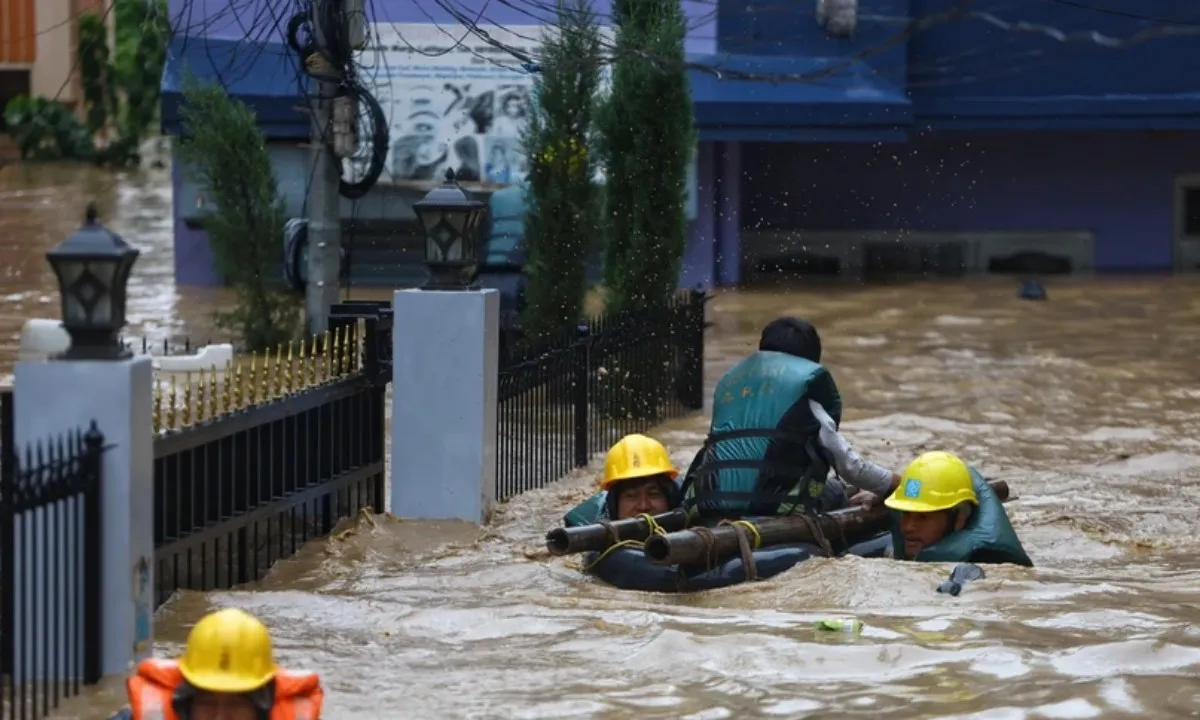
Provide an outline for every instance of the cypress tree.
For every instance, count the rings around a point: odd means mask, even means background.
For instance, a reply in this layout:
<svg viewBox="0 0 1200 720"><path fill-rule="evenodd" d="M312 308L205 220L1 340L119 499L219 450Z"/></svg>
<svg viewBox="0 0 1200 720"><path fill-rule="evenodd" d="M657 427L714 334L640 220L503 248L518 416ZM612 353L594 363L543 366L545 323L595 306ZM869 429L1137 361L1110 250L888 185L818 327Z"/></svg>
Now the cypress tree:
<svg viewBox="0 0 1200 720"><path fill-rule="evenodd" d="M560 0L557 10L560 21L557 30L545 38L541 48L540 73L535 82L533 112L522 141L530 164L525 225L527 281L522 326L532 337L545 336L574 326L579 320L586 291L586 262L598 234L599 189L594 183L595 165L590 151L595 95L599 85L602 60L599 28L596 17L585 0L576 0L570 7Z"/></svg>
<svg viewBox="0 0 1200 720"><path fill-rule="evenodd" d="M605 221L608 229L606 260L607 307L614 312L665 307L677 288L678 273L686 241L686 174L695 140L692 102L684 62L685 16L679 0L614 0L613 13L617 26L612 67L612 88L600 114L601 150L607 172Z"/></svg>
<svg viewBox="0 0 1200 720"><path fill-rule="evenodd" d="M614 0L613 13L617 26L612 68L612 88L600 114L601 153L607 170L605 222L608 231L605 264L606 310L632 323L621 332L655 338L658 352L627 358L627 366L609 368L611 378L620 378L610 393L609 414L658 421L662 404L674 382L669 373L670 333L675 330L668 309L678 283L678 273L686 241L686 174L695 138L692 104L684 57L685 17L679 0Z"/></svg>

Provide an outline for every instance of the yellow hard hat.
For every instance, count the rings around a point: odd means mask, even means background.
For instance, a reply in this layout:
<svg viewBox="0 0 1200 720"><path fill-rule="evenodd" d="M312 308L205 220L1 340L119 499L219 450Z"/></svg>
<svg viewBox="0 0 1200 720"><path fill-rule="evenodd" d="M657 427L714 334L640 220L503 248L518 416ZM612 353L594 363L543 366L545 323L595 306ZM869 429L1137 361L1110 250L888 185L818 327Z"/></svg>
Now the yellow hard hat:
<svg viewBox="0 0 1200 720"><path fill-rule="evenodd" d="M614 484L626 480L663 474L674 480L679 473L672 463L666 448L656 440L640 434L632 434L626 436L616 443L607 453L601 488L607 490Z"/></svg>
<svg viewBox="0 0 1200 720"><path fill-rule="evenodd" d="M973 486L971 470L961 458L946 452L936 451L923 454L917 458L905 469L898 487L885 501L886 507L903 512L933 512L952 509L965 501L978 505L978 499Z"/></svg>
<svg viewBox="0 0 1200 720"><path fill-rule="evenodd" d="M231 608L211 613L200 620L189 633L185 652L179 663L179 669L188 683L199 690L222 693L246 693L260 688L273 679L277 671L273 658L271 638L265 625L255 617L239 609Z"/></svg>

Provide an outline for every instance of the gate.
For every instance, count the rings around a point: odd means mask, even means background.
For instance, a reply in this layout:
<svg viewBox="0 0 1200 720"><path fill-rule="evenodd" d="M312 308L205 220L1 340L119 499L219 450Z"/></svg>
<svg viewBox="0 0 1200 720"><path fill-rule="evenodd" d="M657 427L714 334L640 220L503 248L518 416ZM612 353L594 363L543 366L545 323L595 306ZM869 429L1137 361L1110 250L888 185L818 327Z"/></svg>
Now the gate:
<svg viewBox="0 0 1200 720"><path fill-rule="evenodd" d="M534 345L509 342L501 354L498 393L496 501L502 501L529 490L543 487L578 467L585 467L594 453L603 452L623 435L642 431L704 407L703 371L706 294L698 291L681 291L664 307L651 311L595 317L567 335Z"/></svg>
<svg viewBox="0 0 1200 720"><path fill-rule="evenodd" d="M382 513L385 499L385 392L391 373L391 304L354 301L333 307L329 333L218 369L171 376L165 388L160 380L154 403L154 530L156 553L156 605L166 601L177 589L221 589L261 579L278 560L292 556L306 541L329 534L338 520L366 509Z"/></svg>
<svg viewBox="0 0 1200 720"><path fill-rule="evenodd" d="M0 391L0 671L5 685L0 695L0 714L14 720L46 717L63 699L78 694L81 684L93 684L101 679L102 564L101 497L103 438L96 426L18 450L13 441L13 397L10 390Z"/></svg>

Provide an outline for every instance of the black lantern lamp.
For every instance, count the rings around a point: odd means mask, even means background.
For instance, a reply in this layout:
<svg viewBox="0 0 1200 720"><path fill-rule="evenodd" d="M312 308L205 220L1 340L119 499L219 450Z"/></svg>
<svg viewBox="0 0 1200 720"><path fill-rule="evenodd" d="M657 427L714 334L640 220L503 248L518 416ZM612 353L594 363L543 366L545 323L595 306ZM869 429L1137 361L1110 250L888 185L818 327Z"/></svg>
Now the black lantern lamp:
<svg viewBox="0 0 1200 720"><path fill-rule="evenodd" d="M63 242L47 252L46 256L56 275L61 297L62 326L70 336L71 346L59 358L67 360L117 360L131 357L131 353L121 345L119 335L126 322L127 285L134 264L140 252L98 222L98 213L94 204L89 203L84 224Z"/></svg>
<svg viewBox="0 0 1200 720"><path fill-rule="evenodd" d="M470 286L466 275L477 262L478 248L477 233L487 211L486 203L470 198L457 183L452 169L447 169L445 183L430 192L413 206L426 236L426 263L430 273L430 281L425 285L425 289L463 290Z"/></svg>

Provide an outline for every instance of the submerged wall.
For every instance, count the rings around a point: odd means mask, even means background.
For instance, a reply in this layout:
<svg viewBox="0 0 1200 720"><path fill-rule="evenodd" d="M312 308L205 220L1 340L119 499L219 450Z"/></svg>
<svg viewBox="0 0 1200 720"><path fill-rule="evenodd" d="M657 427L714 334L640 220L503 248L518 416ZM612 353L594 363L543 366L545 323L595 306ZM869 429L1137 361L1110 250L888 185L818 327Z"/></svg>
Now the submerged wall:
<svg viewBox="0 0 1200 720"><path fill-rule="evenodd" d="M1088 229L1094 234L1096 270L1153 271L1171 269L1174 237L1174 180L1177 175L1200 171L1200 132L1157 133L1133 132L1059 132L927 133L914 136L908 144L864 145L745 144L743 151L742 229L986 231L993 230L1071 231Z"/></svg>

